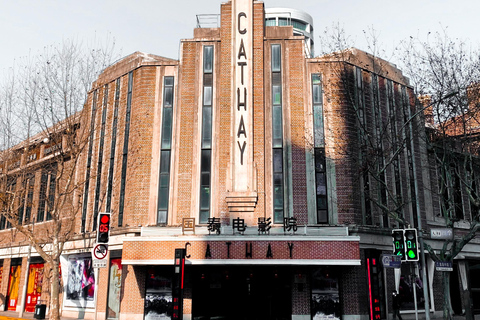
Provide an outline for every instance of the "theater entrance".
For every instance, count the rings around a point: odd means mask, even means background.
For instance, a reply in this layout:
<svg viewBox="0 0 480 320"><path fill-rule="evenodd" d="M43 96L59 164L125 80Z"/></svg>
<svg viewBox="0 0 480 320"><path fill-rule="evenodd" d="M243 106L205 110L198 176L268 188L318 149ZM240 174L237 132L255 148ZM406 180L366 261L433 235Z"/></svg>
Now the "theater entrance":
<svg viewBox="0 0 480 320"><path fill-rule="evenodd" d="M213 266L190 267L192 286L192 310L193 320L212 320L221 319L242 320L246 319L251 320L259 319L266 320L282 320L291 319L292 309L291 291L292 273L288 267L243 266L239 267Z"/></svg>

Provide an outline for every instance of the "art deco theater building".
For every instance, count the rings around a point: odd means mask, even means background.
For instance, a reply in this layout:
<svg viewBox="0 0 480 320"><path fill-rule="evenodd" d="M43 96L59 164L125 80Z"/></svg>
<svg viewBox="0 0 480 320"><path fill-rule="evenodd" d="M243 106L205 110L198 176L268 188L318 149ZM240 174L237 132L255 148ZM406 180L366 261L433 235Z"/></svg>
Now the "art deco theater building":
<svg viewBox="0 0 480 320"><path fill-rule="evenodd" d="M414 263L396 270L381 267L380 255L392 253L391 229L400 225L373 205L367 194L381 191L376 180L361 172L361 159L376 156L364 152L361 131L376 134L385 119L403 118L414 104L413 93L407 79L393 65L355 49L317 58L310 57L313 40L293 29L301 29L313 35L312 25L293 16L279 16L274 24L266 20L264 2L252 0L232 0L222 4L217 28L195 28L193 39L181 40L179 61L137 52L108 67L93 84L85 109L90 118L80 125L95 128L77 171L77 177L87 177L77 221L77 237L66 244L62 259L62 315L101 319L213 319L381 319L391 312L389 295L401 279L413 279L410 274L421 274ZM432 201L424 192L431 179L421 167L428 163L420 137L413 135L407 147L394 155L398 165L383 175L384 181L407 198L416 197L402 207L403 216L414 227L418 216L426 214ZM32 265L41 270L43 262L32 253L28 271L26 251L21 248L1 247L0 252L3 274L0 283L0 300L10 311L32 302L21 288L28 282L31 286ZM111 213L112 222L106 268L99 268L98 279L93 279L91 250L95 235L94 221L101 211ZM429 292L433 293L433 268L429 274ZM39 294L38 298L48 302L48 294ZM417 293L419 302L423 294L423 284ZM390 125L391 137L395 137L395 125ZM0 234L10 232L4 224ZM437 298L431 294L431 308Z"/></svg>

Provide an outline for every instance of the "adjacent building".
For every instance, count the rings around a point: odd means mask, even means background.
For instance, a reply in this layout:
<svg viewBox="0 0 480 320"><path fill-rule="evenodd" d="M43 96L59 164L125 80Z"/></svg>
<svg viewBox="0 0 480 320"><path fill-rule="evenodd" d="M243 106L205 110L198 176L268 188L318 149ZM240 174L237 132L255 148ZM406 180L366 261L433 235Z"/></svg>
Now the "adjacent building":
<svg viewBox="0 0 480 320"><path fill-rule="evenodd" d="M186 319L386 319L391 310L390 292L397 288L404 298L402 313L413 313L415 296L419 310L424 308L424 289L429 292L431 312L438 312L442 305L440 274L427 254L426 266L427 284L422 281L421 263L404 262L400 269L383 268L382 255L392 255L391 229L422 225L424 231L442 222L435 218L436 203L435 180L427 152L423 116L415 116L417 103L410 83L394 65L355 48L314 59L304 53L307 47L313 52L313 23L309 14L290 11L290 23L280 24L284 16L264 9L264 3L256 0L231 0L221 4L220 28L195 28L193 39L181 40L179 61L137 51L106 69L93 84L79 126L93 128L90 139L77 168L76 178L86 183L71 206L78 206L76 233L66 245L61 260L63 315L99 319L173 319L178 311ZM37 300L47 301L47 281L41 282L44 263L27 245L25 241L0 242L0 302L6 309L31 311ZM106 268L93 268L91 251L95 241L97 216L102 212L111 212L111 228ZM32 183L32 199L48 198L53 171L42 170L48 148L39 135L36 162L40 171ZM176 248L186 250L182 284L183 299L178 310L178 277L174 269ZM468 259L458 262L462 277L455 277L458 287L469 284ZM0 237L10 237L13 231L4 220L0 221ZM465 257L478 258L476 242L465 250ZM38 202L28 214L37 216L37 225L49 222L39 218ZM31 153L19 154L19 166L25 164ZM304 33L297 34L298 25L305 25ZM3 175L17 168L6 166Z"/></svg>

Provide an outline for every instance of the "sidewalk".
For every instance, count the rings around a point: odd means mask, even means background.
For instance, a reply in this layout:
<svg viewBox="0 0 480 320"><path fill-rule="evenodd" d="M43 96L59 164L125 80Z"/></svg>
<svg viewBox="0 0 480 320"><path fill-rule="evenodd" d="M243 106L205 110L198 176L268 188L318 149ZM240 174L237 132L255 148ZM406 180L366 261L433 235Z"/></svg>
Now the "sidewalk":
<svg viewBox="0 0 480 320"><path fill-rule="evenodd" d="M12 320L25 319L30 320L34 319L34 313L32 312L24 312L22 317L20 319L19 316L19 312L13 311L0 311L0 320ZM76 320L76 318L61 317L62 320ZM48 315L47 315L45 319L48 319Z"/></svg>

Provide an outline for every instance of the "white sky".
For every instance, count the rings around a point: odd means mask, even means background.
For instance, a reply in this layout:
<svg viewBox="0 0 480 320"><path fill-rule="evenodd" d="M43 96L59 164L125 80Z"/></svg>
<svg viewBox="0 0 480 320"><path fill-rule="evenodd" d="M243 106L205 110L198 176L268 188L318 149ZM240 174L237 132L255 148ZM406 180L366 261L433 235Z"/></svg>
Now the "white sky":
<svg viewBox="0 0 480 320"><path fill-rule="evenodd" d="M108 34L116 40L116 48L121 50L122 56L139 51L177 59L180 39L192 38L196 20L196 14L219 14L222 0L81 0L0 0L0 77L4 77L5 71L14 64L14 59L34 54L46 46L60 42L64 39L77 39L87 41L95 36L99 39L106 39ZM480 1L475 0L264 0L265 7L290 7L308 12L314 18L315 40L318 44L318 36L333 23L340 23L351 37L356 47L366 49L363 32L372 26L378 33L383 47L389 50L401 40L413 36L424 36L429 32L434 32L446 27L450 36L465 39L477 48L480 43L480 23L477 16L480 8Z"/></svg>

